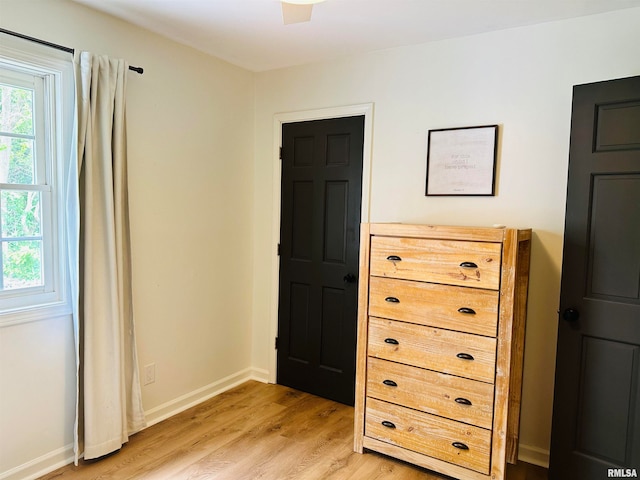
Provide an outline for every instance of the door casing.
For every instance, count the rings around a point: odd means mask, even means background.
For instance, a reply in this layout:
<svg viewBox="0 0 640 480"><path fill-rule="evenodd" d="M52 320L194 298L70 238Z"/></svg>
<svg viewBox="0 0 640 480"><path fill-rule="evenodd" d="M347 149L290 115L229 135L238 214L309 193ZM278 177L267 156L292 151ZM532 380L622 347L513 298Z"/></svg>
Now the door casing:
<svg viewBox="0 0 640 480"><path fill-rule="evenodd" d="M371 164L371 151L373 128L373 103L368 103L348 106L275 114L274 119L273 143L274 149L272 154L273 162L273 184L272 227L271 292L269 339L270 344L269 353L269 366L268 381L275 384L277 375L277 352L275 348L275 340L278 330L279 269L279 258L277 252L277 246L279 242L281 218L281 171L280 148L282 144L282 124L289 123L364 115L364 133L363 156L361 218L361 222L370 222Z"/></svg>

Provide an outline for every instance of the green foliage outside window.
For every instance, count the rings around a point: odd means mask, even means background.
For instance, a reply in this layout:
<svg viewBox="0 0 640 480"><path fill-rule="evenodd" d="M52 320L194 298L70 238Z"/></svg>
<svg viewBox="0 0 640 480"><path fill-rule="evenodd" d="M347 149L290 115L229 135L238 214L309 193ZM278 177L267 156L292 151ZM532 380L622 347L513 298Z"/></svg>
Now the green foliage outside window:
<svg viewBox="0 0 640 480"><path fill-rule="evenodd" d="M0 84L0 184L3 184L0 196L0 207L2 250L2 288L6 290L42 284L42 272L41 259L42 255L41 224L41 192L36 190L12 188L12 185L33 185L35 181L35 144L33 94L33 90Z"/></svg>

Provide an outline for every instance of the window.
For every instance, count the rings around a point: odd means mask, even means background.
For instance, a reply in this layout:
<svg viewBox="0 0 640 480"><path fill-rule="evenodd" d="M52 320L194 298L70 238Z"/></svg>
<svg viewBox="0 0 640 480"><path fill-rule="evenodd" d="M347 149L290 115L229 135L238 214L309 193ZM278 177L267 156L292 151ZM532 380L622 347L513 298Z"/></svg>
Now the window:
<svg viewBox="0 0 640 480"><path fill-rule="evenodd" d="M45 286L45 273L50 273L49 265L43 265L44 246L51 245L50 235L46 235L43 220L50 218L52 187L47 170L50 163L43 136L44 105L43 78L5 70L0 72L0 216L1 223L0 240L2 247L0 254L0 265L2 272L0 279L0 289L4 292Z"/></svg>
<svg viewBox="0 0 640 480"><path fill-rule="evenodd" d="M67 299L67 269L64 218L64 192L65 166L70 160L70 113L73 109L72 78L72 58L67 54L64 60L55 58L56 54L22 40L5 42L4 37L0 54L0 306L0 325L49 316L69 311Z"/></svg>

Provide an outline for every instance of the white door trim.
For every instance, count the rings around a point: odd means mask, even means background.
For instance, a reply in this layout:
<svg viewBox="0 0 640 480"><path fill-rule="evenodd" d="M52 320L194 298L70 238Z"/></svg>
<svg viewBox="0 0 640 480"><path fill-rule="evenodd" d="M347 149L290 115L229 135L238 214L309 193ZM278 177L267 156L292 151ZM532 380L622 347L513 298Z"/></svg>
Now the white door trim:
<svg viewBox="0 0 640 480"><path fill-rule="evenodd" d="M275 349L275 339L277 335L278 323L279 267L279 258L277 254L277 246L280 240L281 169L280 150L282 143L282 124L287 123L364 115L364 134L362 184L361 222L369 222L370 216L371 174L371 161L373 126L373 103L304 111L275 114L274 119L273 142L273 175L272 238L273 252L271 270L272 287L271 292L270 327L269 383L276 383L277 369L277 353Z"/></svg>

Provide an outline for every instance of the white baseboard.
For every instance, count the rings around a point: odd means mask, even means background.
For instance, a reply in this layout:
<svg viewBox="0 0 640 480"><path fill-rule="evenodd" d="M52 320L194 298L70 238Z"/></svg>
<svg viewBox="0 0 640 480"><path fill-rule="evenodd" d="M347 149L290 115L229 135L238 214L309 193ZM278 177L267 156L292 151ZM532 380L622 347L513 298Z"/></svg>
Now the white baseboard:
<svg viewBox="0 0 640 480"><path fill-rule="evenodd" d="M267 383L268 372L266 370L251 368L247 368L180 397L146 411L145 414L147 422L147 427L151 426L226 391L239 385L249 380L254 380Z"/></svg>
<svg viewBox="0 0 640 480"><path fill-rule="evenodd" d="M528 445L520 444L519 449L518 459L524 462L547 468L549 467L549 462L550 452L547 450L532 446Z"/></svg>
<svg viewBox="0 0 640 480"><path fill-rule="evenodd" d="M0 480L33 480L73 462L74 457L73 444L71 444L61 448L25 463L5 472L0 472Z"/></svg>
<svg viewBox="0 0 640 480"><path fill-rule="evenodd" d="M270 383L269 379L270 375L268 370L264 369L252 368L251 371L251 379L254 380L264 383Z"/></svg>
<svg viewBox="0 0 640 480"><path fill-rule="evenodd" d="M148 427L226 391L249 380L253 380L268 383L269 372L263 369L247 368L173 400L145 412ZM4 472L0 472L0 480L33 480L73 462L74 457L73 448L71 444L37 458Z"/></svg>

